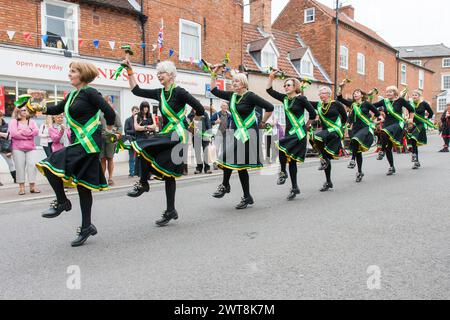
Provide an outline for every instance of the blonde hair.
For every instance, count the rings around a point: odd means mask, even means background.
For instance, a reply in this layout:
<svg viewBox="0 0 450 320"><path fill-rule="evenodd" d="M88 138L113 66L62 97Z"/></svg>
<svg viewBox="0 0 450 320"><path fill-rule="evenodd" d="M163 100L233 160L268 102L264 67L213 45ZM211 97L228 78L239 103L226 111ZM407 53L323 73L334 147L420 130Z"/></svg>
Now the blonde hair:
<svg viewBox="0 0 450 320"><path fill-rule="evenodd" d="M169 74L175 79L177 75L177 70L175 64L171 61L163 61L159 63L158 63L156 67L157 72L160 73L164 73L164 72Z"/></svg>
<svg viewBox="0 0 450 320"><path fill-rule="evenodd" d="M395 86L388 86L386 89L386 91L393 91L398 98L399 95L399 89Z"/></svg>
<svg viewBox="0 0 450 320"><path fill-rule="evenodd" d="M248 79L246 75L242 73L239 73L233 76L233 80L236 80L240 82L244 87L248 89L249 88L249 84Z"/></svg>
<svg viewBox="0 0 450 320"><path fill-rule="evenodd" d="M80 81L87 84L90 83L96 79L96 78L99 74L97 67L93 64L89 62L81 61L72 61L68 67L73 68L77 70L80 74Z"/></svg>
<svg viewBox="0 0 450 320"><path fill-rule="evenodd" d="M293 86L295 90L295 93L300 94L301 92L301 83L298 79L294 78L289 78L285 80L284 83L285 85L288 81L292 81L293 82Z"/></svg>
<svg viewBox="0 0 450 320"><path fill-rule="evenodd" d="M14 110L11 117L14 119L19 120L20 120L19 117L21 113L20 110L22 108L25 107L26 109L26 117L27 121L31 117L29 112L27 108L24 106L21 107L21 108L17 107Z"/></svg>
<svg viewBox="0 0 450 320"><path fill-rule="evenodd" d="M331 97L332 92L331 88L326 86L322 86L319 90L319 93L324 92L330 95Z"/></svg>
<svg viewBox="0 0 450 320"><path fill-rule="evenodd" d="M411 94L416 94L420 97L422 97L422 91L418 89L414 90L413 90Z"/></svg>

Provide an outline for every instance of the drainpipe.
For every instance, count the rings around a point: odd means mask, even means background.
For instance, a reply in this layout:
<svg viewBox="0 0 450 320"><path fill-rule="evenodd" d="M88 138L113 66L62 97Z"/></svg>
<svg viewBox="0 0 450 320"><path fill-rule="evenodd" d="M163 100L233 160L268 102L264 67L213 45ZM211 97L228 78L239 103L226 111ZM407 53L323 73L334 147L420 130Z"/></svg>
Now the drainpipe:
<svg viewBox="0 0 450 320"><path fill-rule="evenodd" d="M141 0L141 11L139 15L139 20L141 24L142 32L142 43L146 44L146 37L145 29L145 25L148 19L148 18L144 13L144 2L145 1ZM148 46L144 45L146 46L143 49L143 64L145 67L146 63L146 47Z"/></svg>

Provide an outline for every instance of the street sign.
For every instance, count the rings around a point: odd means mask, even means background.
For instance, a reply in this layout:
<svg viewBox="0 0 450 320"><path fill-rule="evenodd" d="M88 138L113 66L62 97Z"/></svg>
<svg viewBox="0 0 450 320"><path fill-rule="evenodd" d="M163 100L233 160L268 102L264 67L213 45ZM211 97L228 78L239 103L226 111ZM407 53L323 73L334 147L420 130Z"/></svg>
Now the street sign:
<svg viewBox="0 0 450 320"><path fill-rule="evenodd" d="M205 84L205 97L211 99L219 99L211 93L211 85L209 84ZM222 91L225 90L225 80L221 79L217 80L216 79L217 88Z"/></svg>

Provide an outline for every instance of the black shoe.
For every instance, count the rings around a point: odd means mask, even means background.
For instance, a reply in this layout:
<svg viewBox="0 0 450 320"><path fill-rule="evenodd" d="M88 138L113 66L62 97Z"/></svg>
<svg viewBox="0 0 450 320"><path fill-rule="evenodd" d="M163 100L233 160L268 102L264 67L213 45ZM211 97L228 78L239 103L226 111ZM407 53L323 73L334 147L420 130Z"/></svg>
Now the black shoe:
<svg viewBox="0 0 450 320"><path fill-rule="evenodd" d="M239 210L242 209L244 209L248 207L248 205L250 205L254 204L254 201L252 197L250 196L248 197L243 197L242 196L241 201L238 205L237 204L235 208Z"/></svg>
<svg viewBox="0 0 450 320"><path fill-rule="evenodd" d="M420 168L421 166L419 161L415 161L417 162L414 162L414 164L412 168L414 170L416 170Z"/></svg>
<svg viewBox="0 0 450 320"><path fill-rule="evenodd" d="M385 152L381 151L378 153L377 161L378 159L379 161L384 159L385 155Z"/></svg>
<svg viewBox="0 0 450 320"><path fill-rule="evenodd" d="M222 198L226 195L224 194L230 193L231 189L230 186L226 187L222 184L217 187L217 190L212 196L216 198Z"/></svg>
<svg viewBox="0 0 450 320"><path fill-rule="evenodd" d="M11 171L10 173L12 177L15 184L17 183L16 178L16 171Z"/></svg>
<svg viewBox="0 0 450 320"><path fill-rule="evenodd" d="M331 183L326 182L320 190L320 192L325 192L331 190L329 189L333 189L333 184Z"/></svg>
<svg viewBox="0 0 450 320"><path fill-rule="evenodd" d="M390 167L392 168L389 168L387 175L387 176L391 176L395 174L396 172L395 168L394 167Z"/></svg>
<svg viewBox="0 0 450 320"><path fill-rule="evenodd" d="M194 174L198 175L196 174L201 174L202 172L202 170L201 169L197 169L194 171Z"/></svg>
<svg viewBox="0 0 450 320"><path fill-rule="evenodd" d="M290 191L289 196L288 194L287 200L290 201L296 198L296 196L300 194L300 190L297 188L292 188Z"/></svg>
<svg viewBox="0 0 450 320"><path fill-rule="evenodd" d="M449 148L447 147L445 147L438 152L443 153L448 153L449 152Z"/></svg>
<svg viewBox="0 0 450 320"><path fill-rule="evenodd" d="M362 173L358 173L356 178L356 182L359 183L361 182L364 176L364 173L360 172Z"/></svg>
<svg viewBox="0 0 450 320"><path fill-rule="evenodd" d="M42 217L45 218L53 218L57 217L64 211L69 211L73 208L72 207L70 200L68 200L62 204L58 204L57 200L53 200L55 201L52 201L49 208L42 213Z"/></svg>
<svg viewBox="0 0 450 320"><path fill-rule="evenodd" d="M326 170L329 166L330 164L329 160L327 160L321 159L321 166L317 169L320 171Z"/></svg>
<svg viewBox="0 0 450 320"><path fill-rule="evenodd" d="M207 174L212 174L212 172L209 168L208 170L205 170L204 173Z"/></svg>
<svg viewBox="0 0 450 320"><path fill-rule="evenodd" d="M174 211L165 211L163 214L161 219L156 221L155 223L159 226L164 226L168 224L172 219L176 220L178 219L178 215L176 210L172 210Z"/></svg>
<svg viewBox="0 0 450 320"><path fill-rule="evenodd" d="M351 160L347 167L349 169L354 169L356 167L356 163L355 160Z"/></svg>
<svg viewBox="0 0 450 320"><path fill-rule="evenodd" d="M149 183L143 184L139 181L135 183L132 190L130 190L127 194L127 196L132 197L137 197L141 196L144 192L149 192L150 188Z"/></svg>
<svg viewBox="0 0 450 320"><path fill-rule="evenodd" d="M277 185L284 185L288 177L287 173L285 172L280 172L279 175L277 182Z"/></svg>
<svg viewBox="0 0 450 320"><path fill-rule="evenodd" d="M73 241L72 240L71 246L73 247L77 247L83 245L85 241L90 237L88 236L93 236L97 234L97 230L95 226L92 223L91 225L85 228L78 227L77 233L78 237Z"/></svg>

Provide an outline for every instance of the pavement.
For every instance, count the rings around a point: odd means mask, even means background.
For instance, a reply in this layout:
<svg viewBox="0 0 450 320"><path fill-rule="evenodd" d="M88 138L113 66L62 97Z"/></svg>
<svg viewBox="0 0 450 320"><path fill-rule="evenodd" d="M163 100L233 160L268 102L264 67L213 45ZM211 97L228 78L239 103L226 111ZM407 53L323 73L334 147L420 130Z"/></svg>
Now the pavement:
<svg viewBox="0 0 450 320"><path fill-rule="evenodd" d="M180 218L162 229L154 225L165 207L164 185L157 183L151 186L151 191L136 199L126 197L121 189L94 194L93 221L99 232L80 248L71 248L70 243L80 222L79 206L76 196L71 196L73 210L53 220L42 219L39 213L48 206L48 198L0 205L0 231L3 240L0 245L0 299L264 299L450 299L450 207L448 203L450 174L449 154L437 153L442 144L438 136L430 136L429 145L420 149L421 170L411 170L410 155L395 155L397 175L386 177L387 160L378 161L372 156L366 157L364 163L365 180L359 184L354 182L356 172L346 168L349 159L333 162L332 178L336 189L323 194L318 191L324 181L324 174L317 170L317 163L311 162L299 168L299 180L302 193L296 200L289 202L285 200L290 188L288 181L285 186L276 186L278 167L274 166L251 174L251 191L256 204L242 212L234 209L242 194L238 176L234 174L231 181L231 193L219 200L210 197L221 180L219 176L204 176L194 179L185 179L178 182L176 203Z"/></svg>

